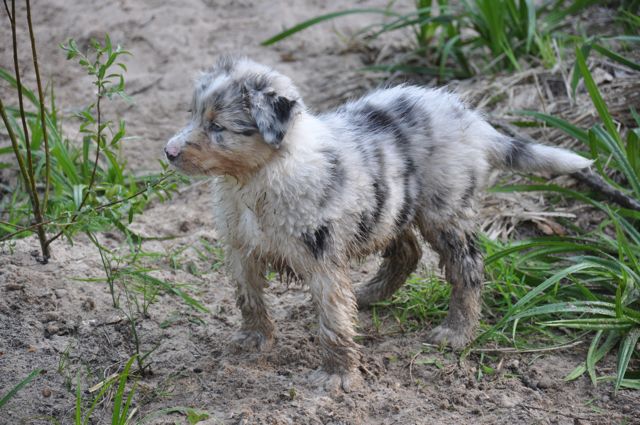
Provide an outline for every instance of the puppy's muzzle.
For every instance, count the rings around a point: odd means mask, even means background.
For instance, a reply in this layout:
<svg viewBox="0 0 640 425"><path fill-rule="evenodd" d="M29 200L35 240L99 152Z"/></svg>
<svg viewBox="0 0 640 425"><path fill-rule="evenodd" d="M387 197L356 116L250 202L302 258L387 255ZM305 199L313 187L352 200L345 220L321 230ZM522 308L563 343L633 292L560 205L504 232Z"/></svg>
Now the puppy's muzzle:
<svg viewBox="0 0 640 425"><path fill-rule="evenodd" d="M165 154L168 160L172 162L176 160L180 155L180 151L179 147L175 146L166 146L164 149Z"/></svg>
<svg viewBox="0 0 640 425"><path fill-rule="evenodd" d="M191 133L191 128L183 128L170 139L166 145L164 149L165 154L167 158L170 162L175 162L179 158L184 147Z"/></svg>

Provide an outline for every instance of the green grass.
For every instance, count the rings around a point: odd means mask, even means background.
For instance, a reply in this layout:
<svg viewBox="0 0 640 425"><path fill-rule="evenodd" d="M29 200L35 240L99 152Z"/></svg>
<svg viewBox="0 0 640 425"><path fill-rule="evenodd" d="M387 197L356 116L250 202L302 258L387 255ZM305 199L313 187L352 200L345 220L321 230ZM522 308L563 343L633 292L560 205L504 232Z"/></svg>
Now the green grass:
<svg viewBox="0 0 640 425"><path fill-rule="evenodd" d="M129 101L125 91L125 66L120 57L130 53L113 43L107 35L103 41L92 40L89 52L82 53L72 39L64 47L69 59L77 59L80 65L94 80L97 91L96 98L89 101L87 106L70 118L78 123L80 140L70 140L61 132L63 116L59 115L53 85L44 93L33 91L23 85L22 92L26 103L23 107L8 105L2 110L8 132L15 135L17 152L10 147L0 149L0 168L16 169L18 155L22 162L33 162L33 173L27 172L26 178L17 179L16 185L2 187L6 194L0 198L0 240L27 236L35 230L33 223L35 209L32 201L31 186L35 187L39 213L46 232L46 247L61 235L70 239L78 232L90 232L116 228L128 234L127 226L136 214L140 214L151 198L163 200L169 197L183 178L176 175L164 164L162 173L147 175L136 175L127 168L126 160L120 152L122 143L128 140L124 119L113 123L103 112L104 102L119 97ZM19 82L14 74L0 67L0 79L17 92ZM43 112L41 116L30 109ZM26 127L21 124L23 116Z"/></svg>
<svg viewBox="0 0 640 425"><path fill-rule="evenodd" d="M638 355L636 348L640 330L640 212L609 205L598 199L598 194L575 191L553 185L535 185L501 188L508 191L544 191L588 205L605 218L596 229L574 229L576 234L570 237L541 238L513 243L487 258L488 265L501 260L507 260L526 278L542 282L505 312L501 320L477 339L476 344L486 341L493 333L511 323L514 328L524 319L533 318L547 328L560 328L588 332L592 339L585 363L569 374L568 379L574 379L587 371L594 385L600 380L612 380L616 391L622 387L640 388L640 380L635 372L628 370L631 358ZM529 114L579 140L589 149L598 173L611 186L633 199L640 199L640 148L639 143L640 119L635 110L631 110L636 127L621 130L615 123L587 66L583 50L578 48L576 52L577 67L601 121L588 130L580 129L561 119L538 113ZM598 377L595 369L597 362L615 348L618 354L616 376ZM551 294L552 299L543 300Z"/></svg>
<svg viewBox="0 0 640 425"><path fill-rule="evenodd" d="M414 44L398 62L383 64L378 64L367 69L379 71L417 73L438 76L443 80L468 77L481 73L521 69L521 62L538 63L550 67L556 64L559 48L567 43L573 43L582 39L561 31L570 24L570 19L597 2L593 0L548 1L538 5L532 0L464 0L458 3L447 0L418 0L414 10L404 13L395 12L392 3L385 9L349 9L314 17L285 30L264 41L262 45L271 45L315 25L352 14L377 14L383 17L380 22L364 28L357 33L369 41L392 31L410 31L414 37ZM628 6L620 12L625 23L634 22L633 5Z"/></svg>
<svg viewBox="0 0 640 425"><path fill-rule="evenodd" d="M137 412L137 408L131 407L136 390L137 382L133 384L132 388L127 392L126 384L130 376L130 370L133 363L136 359L136 356L132 356L127 362L121 372L114 376L110 377L92 388L99 392L89 401L84 401L80 377L78 376L76 384L74 419L74 425L83 425L92 424L97 419L92 416L96 408L106 401L112 406L111 411L111 425L127 425L133 423L132 419ZM115 392L111 391L115 388Z"/></svg>
<svg viewBox="0 0 640 425"><path fill-rule="evenodd" d="M450 292L449 286L434 275L422 276L418 274L412 274L401 290L396 293L391 299L380 302L374 305L372 312L374 324L378 329L383 322L391 318L399 326L402 331L413 331L422 328L425 323L436 323L446 315L446 310Z"/></svg>

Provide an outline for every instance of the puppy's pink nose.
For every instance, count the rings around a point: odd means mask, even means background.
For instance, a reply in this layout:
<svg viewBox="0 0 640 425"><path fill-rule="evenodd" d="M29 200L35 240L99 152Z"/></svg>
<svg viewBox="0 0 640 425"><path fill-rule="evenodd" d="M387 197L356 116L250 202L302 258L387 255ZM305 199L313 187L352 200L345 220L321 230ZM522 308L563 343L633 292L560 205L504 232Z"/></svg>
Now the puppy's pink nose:
<svg viewBox="0 0 640 425"><path fill-rule="evenodd" d="M179 148L176 146L166 146L164 150L167 158L170 161L177 159L180 153Z"/></svg>

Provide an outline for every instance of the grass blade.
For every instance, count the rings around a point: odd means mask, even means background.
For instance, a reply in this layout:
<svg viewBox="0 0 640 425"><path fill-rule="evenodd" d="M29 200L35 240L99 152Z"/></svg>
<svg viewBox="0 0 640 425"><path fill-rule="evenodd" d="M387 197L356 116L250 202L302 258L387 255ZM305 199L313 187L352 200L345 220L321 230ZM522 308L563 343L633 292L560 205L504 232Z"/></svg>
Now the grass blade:
<svg viewBox="0 0 640 425"><path fill-rule="evenodd" d="M18 391L19 391L27 385L36 377L44 371L42 369L38 369L31 372L28 376L15 386L6 394L0 399L0 409L11 399L15 396Z"/></svg>
<svg viewBox="0 0 640 425"><path fill-rule="evenodd" d="M614 137L619 146L622 145L619 134L607 107L587 66L585 56L580 48L576 48L576 62L584 80L586 88L589 93L593 103L605 127L611 136Z"/></svg>
<svg viewBox="0 0 640 425"><path fill-rule="evenodd" d="M206 307L180 289L160 279L155 278L145 273L138 271L131 271L130 274L140 278L141 280L146 281L153 284L163 288L168 292L178 296L184 300L187 304L196 310L207 313L210 311Z"/></svg>
<svg viewBox="0 0 640 425"><path fill-rule="evenodd" d="M515 113L522 115L531 116L539 120L552 127L557 128L574 138L582 142L587 147L589 143L588 134L587 132L573 125L568 122L557 117L534 111L518 111Z"/></svg>
<svg viewBox="0 0 640 425"><path fill-rule="evenodd" d="M618 353L618 364L615 385L615 392L617 392L621 385L628 366L628 364L635 349L636 344L640 336L640 328L636 328L631 331L624 339Z"/></svg>
<svg viewBox="0 0 640 425"><path fill-rule="evenodd" d="M604 331L599 330L594 338L591 343L587 354L586 361L586 368L589 375L594 386L598 385L597 384L597 377L595 371L595 365L597 361L596 356L596 350L600 339Z"/></svg>
<svg viewBox="0 0 640 425"><path fill-rule="evenodd" d="M137 356L136 354L129 359L120 375L119 383L114 400L114 406L112 414L112 425L123 425L122 417L126 420L128 407L130 403L129 398L125 403L124 409L122 405L126 384L129 374L130 368ZM131 395L133 391L129 394Z"/></svg>
<svg viewBox="0 0 640 425"><path fill-rule="evenodd" d="M615 305L611 303L599 301L576 301L572 302L566 302L549 304L529 309L523 312L514 315L511 319L515 320L538 315L542 315L562 313L581 313L598 314L607 316L616 317Z"/></svg>
<svg viewBox="0 0 640 425"><path fill-rule="evenodd" d="M261 42L261 45L266 46L273 44L294 34L317 24L340 17L353 14L380 14L388 16L400 16L396 13L394 13L386 9L366 8L360 9L350 9L342 11L329 13L324 15L318 16L303 22L283 31L268 39Z"/></svg>
<svg viewBox="0 0 640 425"><path fill-rule="evenodd" d="M617 345L620 339L620 335L617 332L613 331L608 333L607 338L603 344L596 350L593 356L593 360L594 364L601 360L611 349ZM565 381L570 381L576 379L586 372L586 362L583 362L564 378Z"/></svg>
<svg viewBox="0 0 640 425"><path fill-rule="evenodd" d="M611 135L610 132L605 131L601 126L595 126L591 131L597 136L599 140L605 144L607 148L615 158L616 162L627 179L636 197L640 198L640 179L627 159L625 150L621 146Z"/></svg>
<svg viewBox="0 0 640 425"><path fill-rule="evenodd" d="M564 327L576 329L593 330L627 330L633 326L633 323L625 318L588 318L584 319L567 319L543 322L545 326L560 327Z"/></svg>
<svg viewBox="0 0 640 425"><path fill-rule="evenodd" d="M636 71L640 71L640 64L624 57L601 45L595 43L592 45L592 49L597 51L603 55Z"/></svg>
<svg viewBox="0 0 640 425"><path fill-rule="evenodd" d="M83 425L82 418L82 399L81 386L80 375L79 372L77 376L76 391L75 416L75 425Z"/></svg>

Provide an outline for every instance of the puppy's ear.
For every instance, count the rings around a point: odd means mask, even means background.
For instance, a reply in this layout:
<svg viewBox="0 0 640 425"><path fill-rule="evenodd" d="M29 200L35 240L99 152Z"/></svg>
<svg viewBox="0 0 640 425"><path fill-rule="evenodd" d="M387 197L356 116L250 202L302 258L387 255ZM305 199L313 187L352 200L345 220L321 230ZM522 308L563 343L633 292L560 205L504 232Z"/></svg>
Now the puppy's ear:
<svg viewBox="0 0 640 425"><path fill-rule="evenodd" d="M297 101L280 95L272 88L268 87L262 88L258 88L245 84L243 88L243 95L246 106L255 122L258 129L266 143L276 148L279 148L288 128Z"/></svg>

